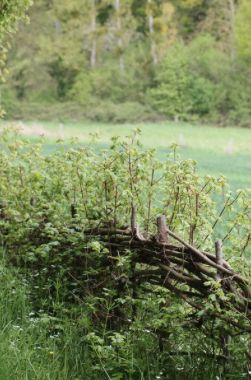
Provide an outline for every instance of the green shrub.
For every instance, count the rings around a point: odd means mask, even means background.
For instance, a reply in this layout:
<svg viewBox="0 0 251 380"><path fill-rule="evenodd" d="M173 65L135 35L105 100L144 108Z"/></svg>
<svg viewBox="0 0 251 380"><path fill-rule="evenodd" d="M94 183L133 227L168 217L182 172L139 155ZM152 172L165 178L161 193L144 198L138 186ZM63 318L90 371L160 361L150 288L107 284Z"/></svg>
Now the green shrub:
<svg viewBox="0 0 251 380"><path fill-rule="evenodd" d="M64 102L53 102L49 103L43 102L19 102L10 95L5 97L4 104L6 112L6 119L13 120L33 120L49 121L54 120L63 122L66 121L82 121L84 120L117 123L132 123L148 121L159 121L163 117L149 107L136 102L128 102L116 104L110 101L91 101L88 106L87 104L83 105L79 103L70 101Z"/></svg>
<svg viewBox="0 0 251 380"><path fill-rule="evenodd" d="M99 102L98 106L94 104L86 110L85 116L88 120L104 122L119 123L134 123L148 121L158 121L162 117L148 107L139 103L135 102L114 103L110 101L102 101L104 102Z"/></svg>
<svg viewBox="0 0 251 380"><path fill-rule="evenodd" d="M231 257L231 264L244 274L249 272L249 265L243 254L243 242L251 243L246 238L250 231L250 192L241 191L238 197L227 192L227 202L219 220L215 198L228 190L224 178L201 177L197 174L195 162L191 160L181 161L174 145L166 162L157 161L152 150L143 150L136 132L124 139L113 137L110 148L98 150L95 145L63 147L46 156L41 153L42 145L31 144L15 131L5 131L1 134L0 175L0 253L9 267L18 267L18 274L10 272L4 266L0 268L0 376L5 380L20 379L45 380L107 379L146 380L154 378L201 379L202 373L209 380L230 372L237 380L240 373L246 374L250 368L244 352L250 343L250 336L233 331L233 339L229 348L234 360L226 363L222 357L221 333L230 325L206 314L206 309L212 306L207 300L202 314L167 289L147 281L137 283L137 289L132 293L133 256L130 250L117 255L103 241L104 235L95 235L95 227L121 225L126 230L130 218L132 201L137 206L138 220L141 226L152 234L156 234L156 217L165 212L171 230L175 231L186 240L193 238L195 245L208 249L213 248L213 227L215 220L232 231L225 248L225 255ZM219 229L218 234L226 234Z"/></svg>
<svg viewBox="0 0 251 380"><path fill-rule="evenodd" d="M189 70L189 66L187 58L185 54L185 46L181 44L169 50L165 60L157 70L156 73L156 87L150 91L150 100L156 110L173 119L179 118L183 120L186 120L192 109L192 100L189 95L190 84L192 79Z"/></svg>
<svg viewBox="0 0 251 380"><path fill-rule="evenodd" d="M180 44L175 46L168 51L165 61L156 70L156 82L154 88L149 91L149 101L156 111L160 112L172 119L192 120L197 119L210 122L228 123L247 126L250 125L250 114L249 107L251 96L250 86L246 84L250 77L250 70L236 61L234 67L230 58L226 54L219 51L212 37L208 36L200 36L189 44L185 46Z"/></svg>
<svg viewBox="0 0 251 380"><path fill-rule="evenodd" d="M1 102L1 106L4 110L5 116L12 118L16 114L18 109L19 109L20 105L16 97L16 95L15 91L7 88L2 88L1 91L1 99L0 97Z"/></svg>
<svg viewBox="0 0 251 380"><path fill-rule="evenodd" d="M236 66L232 68L230 75L231 80L228 78L226 78L225 85L226 99L222 106L221 113L228 119L231 124L235 125L239 125L245 127L251 127L251 110L250 106L251 102L251 70L248 69L239 62Z"/></svg>
<svg viewBox="0 0 251 380"><path fill-rule="evenodd" d="M67 96L70 98L75 99L76 102L79 103L84 106L87 106L91 103L93 95L92 81L90 76L88 72L85 72L81 73L76 77L73 85Z"/></svg>

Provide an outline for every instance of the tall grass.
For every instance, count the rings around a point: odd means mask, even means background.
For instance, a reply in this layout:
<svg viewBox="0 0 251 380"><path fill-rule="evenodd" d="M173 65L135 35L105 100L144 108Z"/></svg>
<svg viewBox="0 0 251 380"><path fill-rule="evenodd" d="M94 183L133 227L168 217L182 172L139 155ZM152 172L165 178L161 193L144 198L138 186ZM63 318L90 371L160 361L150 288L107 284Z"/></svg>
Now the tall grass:
<svg viewBox="0 0 251 380"><path fill-rule="evenodd" d="M79 357L79 353L73 352L76 347L76 336L74 336L74 330L65 320L60 331L63 338L61 340L63 344L59 346L59 331L51 330L52 322L48 316L43 316L41 312L39 319L33 312L27 296L28 291L27 286L22 280L12 273L3 265L1 265L0 272L0 380L36 380L77 379L76 374L80 365ZM69 370L72 366L72 377ZM71 359L75 357L75 364Z"/></svg>
<svg viewBox="0 0 251 380"><path fill-rule="evenodd" d="M112 333L104 329L99 337L94 331L86 329L82 321L67 317L67 312L62 309L62 317L54 318L44 314L42 309L35 314L29 301L29 290L25 281L17 274L7 269L4 264L0 264L0 380L101 380L105 379L120 380L162 380L166 379L179 380L184 378L188 380L243 379L247 378L247 372L242 372L232 367L226 368L222 363L212 359L195 356L188 345L183 347L181 352L159 352L157 340L145 331L138 331L134 329L121 344L120 339L122 335L114 335L114 346L105 342L105 336ZM182 346L182 342L177 342L177 347Z"/></svg>

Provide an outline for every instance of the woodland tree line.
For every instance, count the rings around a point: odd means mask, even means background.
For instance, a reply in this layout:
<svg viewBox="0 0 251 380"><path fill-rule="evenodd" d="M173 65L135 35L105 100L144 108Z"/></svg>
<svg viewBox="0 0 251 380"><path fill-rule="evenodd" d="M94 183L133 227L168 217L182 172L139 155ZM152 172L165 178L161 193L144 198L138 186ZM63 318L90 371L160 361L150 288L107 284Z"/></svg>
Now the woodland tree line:
<svg viewBox="0 0 251 380"><path fill-rule="evenodd" d="M250 126L251 114L251 44L250 40L251 26L251 4L248 0L36 0L30 10L30 25L22 25L12 44L8 65L9 69L8 84L2 90L2 101L9 117L40 117L83 118L108 121L130 121L167 119L211 122L219 124L231 124L245 126Z"/></svg>

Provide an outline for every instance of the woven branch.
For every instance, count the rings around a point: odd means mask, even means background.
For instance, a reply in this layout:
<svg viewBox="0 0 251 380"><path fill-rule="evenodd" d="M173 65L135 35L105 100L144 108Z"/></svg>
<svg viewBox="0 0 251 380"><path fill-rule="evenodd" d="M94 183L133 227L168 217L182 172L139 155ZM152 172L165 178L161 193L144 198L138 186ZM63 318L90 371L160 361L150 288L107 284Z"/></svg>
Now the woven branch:
<svg viewBox="0 0 251 380"><path fill-rule="evenodd" d="M144 282L152 283L167 288L178 295L192 306L199 310L203 309L202 299L207 300L211 294L215 292L213 281L218 282L223 292L224 297L219 297L216 292L215 310L209 312L215 317L219 317L235 327L243 328L243 324L225 315L224 311L234 311L240 314L241 319L249 325L251 321L251 291L248 281L239 274L235 272L223 257L221 241L216 242L216 251L215 255L211 253L202 251L186 242L167 228L165 217L159 217L157 221L158 232L156 236L148 236L147 240L140 231L139 226L136 221L136 209L132 208L131 229L120 229L104 228L91 231L91 236L95 235L109 250L111 259L119 255L127 254L129 251L133 252L133 260L135 264L139 264L139 268L134 274L134 279L138 284ZM180 244L178 245L169 244L169 237L171 237ZM88 230L86 235L88 238Z"/></svg>

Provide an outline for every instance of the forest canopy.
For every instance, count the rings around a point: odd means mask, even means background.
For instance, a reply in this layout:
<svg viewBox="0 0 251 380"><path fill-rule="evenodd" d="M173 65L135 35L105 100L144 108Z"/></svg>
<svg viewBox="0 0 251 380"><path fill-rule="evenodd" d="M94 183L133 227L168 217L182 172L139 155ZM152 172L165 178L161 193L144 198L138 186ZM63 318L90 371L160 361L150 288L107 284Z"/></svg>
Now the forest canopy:
<svg viewBox="0 0 251 380"><path fill-rule="evenodd" d="M251 47L250 43L251 3L247 0L124 0L59 0L55 1L37 0L30 10L30 26L22 25L9 56L9 72L8 85L4 89L4 105L9 117L27 118L38 117L81 118L106 121L139 121L165 118L177 120L200 121L222 124L231 124L249 127L251 118L251 82Z"/></svg>

